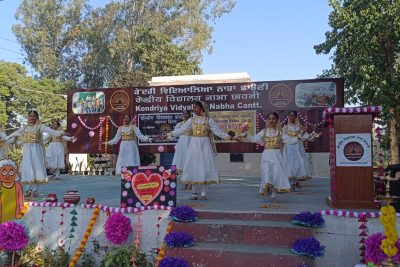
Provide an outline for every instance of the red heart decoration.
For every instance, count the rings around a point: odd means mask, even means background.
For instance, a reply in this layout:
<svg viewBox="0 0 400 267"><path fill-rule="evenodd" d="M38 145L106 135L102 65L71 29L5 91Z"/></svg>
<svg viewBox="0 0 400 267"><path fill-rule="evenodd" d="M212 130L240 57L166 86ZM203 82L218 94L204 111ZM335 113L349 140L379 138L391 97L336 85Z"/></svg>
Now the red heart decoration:
<svg viewBox="0 0 400 267"><path fill-rule="evenodd" d="M163 188L163 180L161 176L157 173L153 173L149 175L142 173L136 173L132 178L132 187L135 194L144 206L146 206L150 203L159 195Z"/></svg>

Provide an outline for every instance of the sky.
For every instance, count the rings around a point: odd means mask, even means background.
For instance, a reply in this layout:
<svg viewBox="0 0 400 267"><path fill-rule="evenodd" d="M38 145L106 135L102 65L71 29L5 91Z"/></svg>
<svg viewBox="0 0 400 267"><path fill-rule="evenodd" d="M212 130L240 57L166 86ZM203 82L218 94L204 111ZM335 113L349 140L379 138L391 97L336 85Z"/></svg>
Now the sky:
<svg viewBox="0 0 400 267"><path fill-rule="evenodd" d="M330 29L328 25L328 16L331 10L326 0L236 0L236 5L233 10L216 21L213 36L214 41L212 54L205 53L201 66L204 74L247 72L254 81L267 81L305 79L313 79L325 69L330 68L331 62L329 55L316 55L313 46L325 41L325 33ZM16 62L23 64L23 53L11 29L15 21L15 13L22 0L2 0L0 4L0 60ZM101 6L111 1L101 0L90 0L92 6Z"/></svg>

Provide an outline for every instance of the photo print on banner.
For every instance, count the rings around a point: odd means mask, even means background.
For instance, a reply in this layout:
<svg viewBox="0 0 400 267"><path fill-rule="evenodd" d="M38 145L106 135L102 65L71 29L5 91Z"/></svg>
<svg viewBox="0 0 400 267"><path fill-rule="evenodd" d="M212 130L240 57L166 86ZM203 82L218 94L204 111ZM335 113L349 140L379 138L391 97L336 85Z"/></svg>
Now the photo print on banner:
<svg viewBox="0 0 400 267"><path fill-rule="evenodd" d="M164 166L153 166L131 167L123 167L121 177L121 208L131 207L136 208L158 205L163 206L176 207L177 178L176 175L176 167L173 165L168 168Z"/></svg>

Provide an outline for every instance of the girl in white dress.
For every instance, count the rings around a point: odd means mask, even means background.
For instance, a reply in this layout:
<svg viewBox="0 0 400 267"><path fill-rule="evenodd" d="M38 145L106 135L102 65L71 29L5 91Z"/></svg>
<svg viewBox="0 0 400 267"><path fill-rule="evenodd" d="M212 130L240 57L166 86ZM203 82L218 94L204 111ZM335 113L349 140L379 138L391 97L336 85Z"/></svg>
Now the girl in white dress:
<svg viewBox="0 0 400 267"><path fill-rule="evenodd" d="M140 132L139 128L132 124L130 115L126 114L123 120L123 126L119 127L117 132L115 136L112 140L102 143L108 145L113 145L117 144L122 139L120 146L118 157L116 165L116 173L117 175L121 174L122 167L135 166L140 166L140 157L138 148L136 140L136 137L145 142L151 142L151 138L144 135Z"/></svg>
<svg viewBox="0 0 400 267"><path fill-rule="evenodd" d="M6 142L6 138L7 136L2 125L0 123L0 160L7 158L9 153L9 148L7 143Z"/></svg>
<svg viewBox="0 0 400 267"><path fill-rule="evenodd" d="M184 167L184 171L182 177L182 182L186 184L192 184L192 190L193 192L191 200L195 200L199 199L203 200L207 199L207 194L208 184L216 183L220 182L215 162L216 149L213 134L225 140L232 140L234 134L233 132L225 133L213 119L209 117L209 110L207 105L201 101L196 101L194 105L194 116L186 121L180 128L175 130L168 134L168 138L171 139L175 136L180 136L191 129L192 133Z"/></svg>
<svg viewBox="0 0 400 267"><path fill-rule="evenodd" d="M247 141L254 143L264 143L264 152L262 153L261 164L261 170L262 178L259 192L262 196L271 193L272 202L276 202L276 193L281 193L290 192L291 187L286 173L284 168L281 150L282 146L282 131L278 125L278 115L274 112L267 114L267 126L255 136L247 136L248 126L243 127L241 131L244 133L243 138L247 137Z"/></svg>
<svg viewBox="0 0 400 267"><path fill-rule="evenodd" d="M293 187L297 187L301 188L300 181L304 181L311 178L311 171L310 164L305 151L304 146L304 141L312 141L317 136L315 132L311 134L307 133L305 128L299 123L297 111L290 111L288 115L288 122L283 128L283 141L284 145L283 152L283 158L286 170L288 177L292 182Z"/></svg>
<svg viewBox="0 0 400 267"><path fill-rule="evenodd" d="M172 164L176 166L178 175L183 173L183 171L184 165L186 160L186 156L188 151L191 135L191 134L190 130L179 136L179 137L178 141L175 147L175 151L173 159ZM191 117L191 112L188 110L184 110L183 115L183 121L179 122L175 127L174 130L176 130L182 127L187 120ZM184 190L185 189L189 189L189 184L185 184Z"/></svg>
<svg viewBox="0 0 400 267"><path fill-rule="evenodd" d="M46 150L47 166L53 170L53 175L50 179L60 180L60 170L65 168L65 156L64 145L62 141L68 141L75 142L76 139L74 137L64 136L49 136L50 142ZM59 121L55 120L52 125L52 129L57 131L60 129L61 125ZM65 133L61 131L63 135Z"/></svg>
<svg viewBox="0 0 400 267"><path fill-rule="evenodd" d="M35 110L28 111L28 123L10 135L6 137L6 141L18 137L22 137L23 149L23 154L20 168L21 178L21 183L28 184L28 189L25 196L28 197L33 193L34 198L35 197L39 196L38 191L38 184L47 182L47 175L45 161L45 155L42 142L43 132L51 136L61 136L63 132L54 130L39 123L39 113Z"/></svg>

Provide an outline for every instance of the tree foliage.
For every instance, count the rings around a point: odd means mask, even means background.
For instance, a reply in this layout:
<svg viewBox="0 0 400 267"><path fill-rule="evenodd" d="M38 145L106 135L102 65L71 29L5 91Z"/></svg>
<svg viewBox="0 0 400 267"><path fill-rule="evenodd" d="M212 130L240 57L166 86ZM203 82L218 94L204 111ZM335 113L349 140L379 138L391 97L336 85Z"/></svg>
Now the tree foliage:
<svg viewBox="0 0 400 267"><path fill-rule="evenodd" d="M26 59L38 73L40 77L54 78L60 81L87 87L95 87L115 85L144 85L148 78L157 75L199 74L202 51L211 51L212 30L215 20L233 8L236 0L124 0L114 1L100 8L91 8L86 0L24 0L17 11L18 24L14 25L13 30L27 55Z"/></svg>
<svg viewBox="0 0 400 267"><path fill-rule="evenodd" d="M66 98L62 95L65 91L65 87L57 81L45 78L39 79L34 79L28 75L24 66L14 63L0 61L0 123L4 124L8 129L18 127L24 122L27 116L27 112L31 109L36 109L40 114L43 123L48 123L54 119L64 119L66 116Z"/></svg>
<svg viewBox="0 0 400 267"><path fill-rule="evenodd" d="M365 105L383 105L390 132L392 159L392 163L399 162L397 133L400 120L400 85L399 80L400 76L399 63L400 41L400 2L389 0L376 0L372 1L362 0L329 0L333 10L329 16L329 24L332 29L326 33L326 41L314 47L316 52L326 54L333 52L334 67L324 74L338 75L344 78L349 102L355 103L360 102Z"/></svg>

